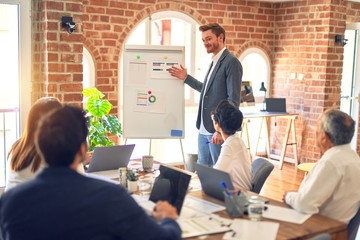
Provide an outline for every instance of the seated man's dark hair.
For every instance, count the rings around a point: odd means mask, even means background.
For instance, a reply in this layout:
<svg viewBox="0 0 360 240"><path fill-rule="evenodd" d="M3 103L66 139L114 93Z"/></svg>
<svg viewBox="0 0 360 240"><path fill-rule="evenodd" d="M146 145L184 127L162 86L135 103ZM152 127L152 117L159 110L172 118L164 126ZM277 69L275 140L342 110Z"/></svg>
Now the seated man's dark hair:
<svg viewBox="0 0 360 240"><path fill-rule="evenodd" d="M213 112L213 120L217 123L219 124L225 134L230 135L234 134L237 131L241 130L241 128L243 120L243 115L239 108L235 106L235 104L228 100L222 100L217 106Z"/></svg>
<svg viewBox="0 0 360 240"><path fill-rule="evenodd" d="M52 111L46 116L42 120L39 124L36 134L35 141L36 146L41 155L49 166L62 166L66 167L71 165L77 152L79 151L81 144L86 142L88 131L86 124L86 119L82 110L83 109L73 106L65 106Z"/></svg>

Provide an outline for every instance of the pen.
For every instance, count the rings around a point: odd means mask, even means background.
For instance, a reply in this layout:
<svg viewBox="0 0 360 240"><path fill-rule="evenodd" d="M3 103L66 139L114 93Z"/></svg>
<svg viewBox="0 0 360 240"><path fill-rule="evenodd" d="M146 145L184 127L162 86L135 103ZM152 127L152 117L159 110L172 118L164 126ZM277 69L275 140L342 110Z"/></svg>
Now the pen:
<svg viewBox="0 0 360 240"><path fill-rule="evenodd" d="M231 196L231 193L228 191L226 183L223 181L221 181L220 184L221 187L224 188L225 193L229 196Z"/></svg>
<svg viewBox="0 0 360 240"><path fill-rule="evenodd" d="M211 142L211 141L207 141L206 144L212 143Z"/></svg>

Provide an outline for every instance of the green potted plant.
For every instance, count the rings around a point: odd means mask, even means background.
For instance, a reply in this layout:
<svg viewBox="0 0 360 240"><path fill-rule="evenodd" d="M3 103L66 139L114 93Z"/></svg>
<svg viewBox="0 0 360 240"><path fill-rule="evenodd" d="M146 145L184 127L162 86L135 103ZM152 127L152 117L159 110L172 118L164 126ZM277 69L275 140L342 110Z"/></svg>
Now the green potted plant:
<svg viewBox="0 0 360 240"><path fill-rule="evenodd" d="M84 88L82 92L86 102L85 110L88 121L89 134L88 135L89 151L93 151L95 147L102 146L112 146L116 144L111 140L109 136L114 136L121 137L122 133L122 126L118 118L113 115L108 115L113 107L111 103L108 100L104 99L104 94L96 88L92 87Z"/></svg>
<svg viewBox="0 0 360 240"><path fill-rule="evenodd" d="M126 172L127 184L128 190L132 192L137 191L137 183L139 176L138 174L131 169L127 169Z"/></svg>

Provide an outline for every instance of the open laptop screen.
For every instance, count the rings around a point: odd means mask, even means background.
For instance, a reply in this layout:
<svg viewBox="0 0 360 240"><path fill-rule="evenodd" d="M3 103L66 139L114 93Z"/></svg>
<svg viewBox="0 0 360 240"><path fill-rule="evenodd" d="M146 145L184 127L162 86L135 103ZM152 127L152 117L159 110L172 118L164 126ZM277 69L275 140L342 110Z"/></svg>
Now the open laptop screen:
<svg viewBox="0 0 360 240"><path fill-rule="evenodd" d="M267 112L286 113L286 98L266 98L266 110Z"/></svg>
<svg viewBox="0 0 360 240"><path fill-rule="evenodd" d="M224 201L223 187L219 184L223 181L230 190L234 189L231 179L230 175L226 172L216 169L204 165L198 164L196 164L195 169L196 167L197 174L199 178L204 193L219 200Z"/></svg>
<svg viewBox="0 0 360 240"><path fill-rule="evenodd" d="M112 170L127 166L130 160L135 144L129 145L122 145L106 147L99 147L95 148L88 168L86 171L87 173L101 171Z"/></svg>

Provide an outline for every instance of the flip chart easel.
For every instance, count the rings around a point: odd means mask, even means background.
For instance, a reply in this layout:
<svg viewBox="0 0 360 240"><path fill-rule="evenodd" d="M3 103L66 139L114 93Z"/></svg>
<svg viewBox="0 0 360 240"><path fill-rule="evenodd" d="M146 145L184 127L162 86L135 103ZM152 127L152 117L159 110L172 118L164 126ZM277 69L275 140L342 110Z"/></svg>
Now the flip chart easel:
<svg viewBox="0 0 360 240"><path fill-rule="evenodd" d="M185 123L184 116L184 83L169 74L168 69L173 65L177 65L184 64L184 47L176 46L160 46L126 45L124 51L124 60L123 64L124 68L123 101L123 133L124 139L150 139L149 154L151 153L151 143L152 139L179 139L184 165L185 160L181 138L184 138Z"/></svg>

